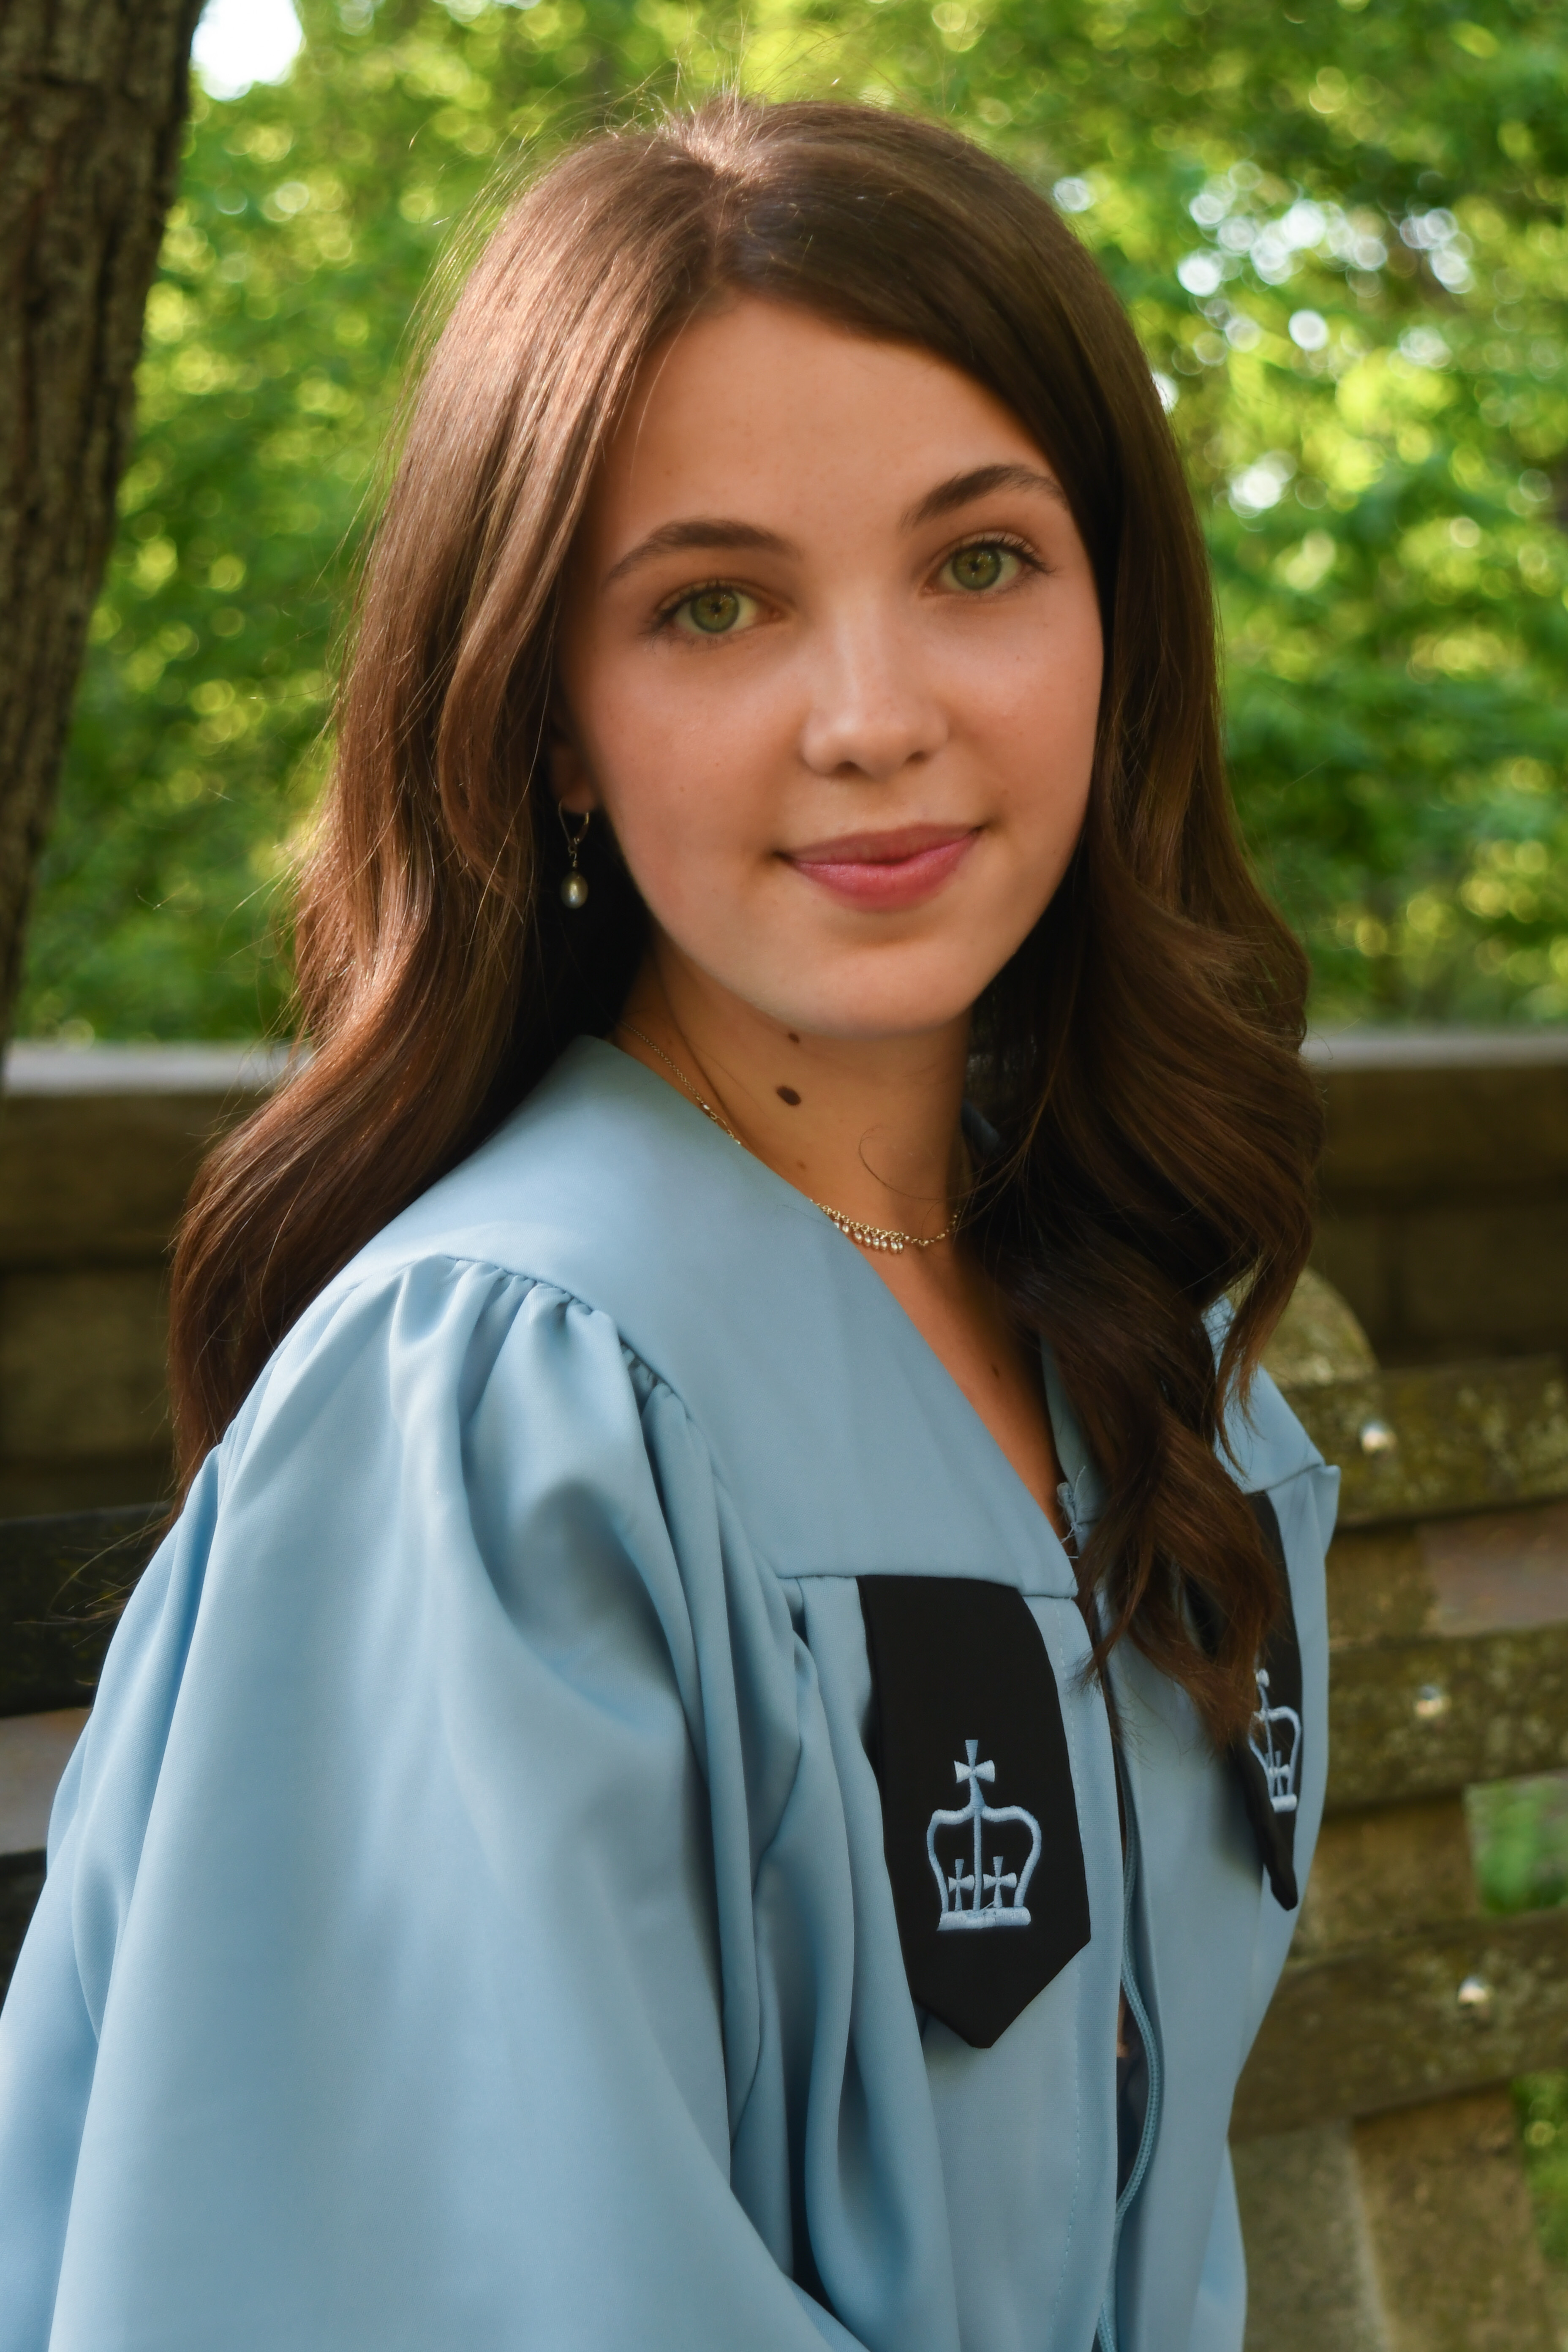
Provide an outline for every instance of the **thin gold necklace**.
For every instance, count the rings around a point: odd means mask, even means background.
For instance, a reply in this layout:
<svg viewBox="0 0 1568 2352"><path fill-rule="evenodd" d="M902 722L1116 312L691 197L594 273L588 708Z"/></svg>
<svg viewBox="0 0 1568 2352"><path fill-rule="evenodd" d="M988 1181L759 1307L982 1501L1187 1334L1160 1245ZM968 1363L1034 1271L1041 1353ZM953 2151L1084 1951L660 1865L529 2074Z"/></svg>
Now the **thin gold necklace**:
<svg viewBox="0 0 1568 2352"><path fill-rule="evenodd" d="M922 1236L896 1229L882 1229L849 1216L807 1195L807 1199L847 1237L866 1248L898 1253L909 1248L924 1250L952 1238L959 1228L962 1212L954 1209L942 1233L930 1236ZM687 1073L649 1037L635 1025L622 1019L615 1025L637 1039L670 1068L699 1109L742 1150L749 1149L722 1114L701 1095Z"/></svg>

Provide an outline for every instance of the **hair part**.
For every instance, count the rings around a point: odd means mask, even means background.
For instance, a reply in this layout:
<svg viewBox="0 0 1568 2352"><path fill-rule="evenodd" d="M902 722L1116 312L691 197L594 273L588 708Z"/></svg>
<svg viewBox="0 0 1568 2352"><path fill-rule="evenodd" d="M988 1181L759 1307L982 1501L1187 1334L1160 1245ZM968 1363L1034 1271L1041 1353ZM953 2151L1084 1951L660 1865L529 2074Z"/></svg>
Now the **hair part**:
<svg viewBox="0 0 1568 2352"><path fill-rule="evenodd" d="M364 573L338 709L334 772L296 914L299 1003L313 1055L280 1093L214 1150L195 1184L176 1246L171 1378L182 1475L187 1482L289 1325L357 1249L520 1102L574 1035L611 1026L641 957L646 919L629 877L610 858L584 912L563 919L555 897L565 857L542 761L562 583L596 467L650 355L706 302L746 294L800 305L859 334L921 348L970 375L1015 412L1056 468L1095 572L1106 644L1105 688L1088 815L1069 872L1051 906L977 1008L977 1074L1005 1149L978 1202L975 1240L1026 1327L1049 1341L1104 1476L1108 1501L1079 1573L1100 1595L1096 1664L1125 1637L1184 1685L1216 1740L1240 1734L1256 1706L1252 1667L1279 1597L1255 1522L1221 1461L1226 1399L1240 1399L1307 1255L1321 1109L1300 1057L1307 975L1303 952L1257 888L1237 839L1224 779L1207 561L1173 441L1133 331L1096 264L1047 204L1004 165L942 127L841 103L763 104L731 97L572 150L521 194L489 241L433 352ZM1213 1655L1193 1637L1188 1586L1222 1630ZM1239 1300L1216 1357L1206 1318L1227 1290Z"/></svg>

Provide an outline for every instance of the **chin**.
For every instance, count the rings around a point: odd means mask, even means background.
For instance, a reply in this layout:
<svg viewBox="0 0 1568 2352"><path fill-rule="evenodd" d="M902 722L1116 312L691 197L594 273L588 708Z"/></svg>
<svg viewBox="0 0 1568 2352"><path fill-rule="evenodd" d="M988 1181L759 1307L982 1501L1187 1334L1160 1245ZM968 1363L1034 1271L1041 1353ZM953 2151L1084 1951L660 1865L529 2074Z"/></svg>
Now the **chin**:
<svg viewBox="0 0 1568 2352"><path fill-rule="evenodd" d="M771 1018L801 1034L848 1043L870 1043L942 1033L967 1016L991 975L987 973L954 985L918 987L899 984L892 975L878 975L875 984L847 979L842 987L826 986L804 992L797 985L756 992L738 991Z"/></svg>

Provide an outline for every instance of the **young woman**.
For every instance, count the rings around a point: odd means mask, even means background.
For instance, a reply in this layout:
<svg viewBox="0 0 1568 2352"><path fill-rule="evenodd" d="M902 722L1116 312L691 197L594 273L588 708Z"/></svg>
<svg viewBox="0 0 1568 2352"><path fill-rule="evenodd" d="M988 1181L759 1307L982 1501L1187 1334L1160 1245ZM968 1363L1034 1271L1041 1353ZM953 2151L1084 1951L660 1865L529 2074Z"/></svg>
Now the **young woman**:
<svg viewBox="0 0 1568 2352"><path fill-rule="evenodd" d="M1303 961L1247 877L1220 777L1210 604L1198 532L1147 366L1103 279L1047 206L1000 165L942 130L855 108L723 103L568 154L502 222L434 352L369 569L298 942L309 1065L209 1161L180 1244L173 1331L185 1507L127 1611L54 1817L49 1880L5 2011L0 2095L0 2347L53 2352L1236 2352L1245 2282L1225 2137L1235 2080L1283 1958L1325 1788L1324 1553L1333 1484L1256 1364L1305 1255L1317 1110L1300 1063Z"/></svg>

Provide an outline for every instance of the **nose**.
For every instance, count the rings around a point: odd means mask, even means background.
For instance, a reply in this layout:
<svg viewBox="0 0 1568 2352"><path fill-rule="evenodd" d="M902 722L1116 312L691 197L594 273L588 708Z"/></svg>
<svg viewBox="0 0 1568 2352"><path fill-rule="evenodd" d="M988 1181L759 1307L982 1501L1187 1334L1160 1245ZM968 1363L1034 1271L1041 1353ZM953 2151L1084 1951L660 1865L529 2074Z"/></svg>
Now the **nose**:
<svg viewBox="0 0 1568 2352"><path fill-rule="evenodd" d="M889 616L866 610L839 618L813 648L810 703L801 733L801 757L816 773L847 780L889 781L910 763L931 758L947 740L947 719L924 667L912 634L902 632Z"/></svg>

